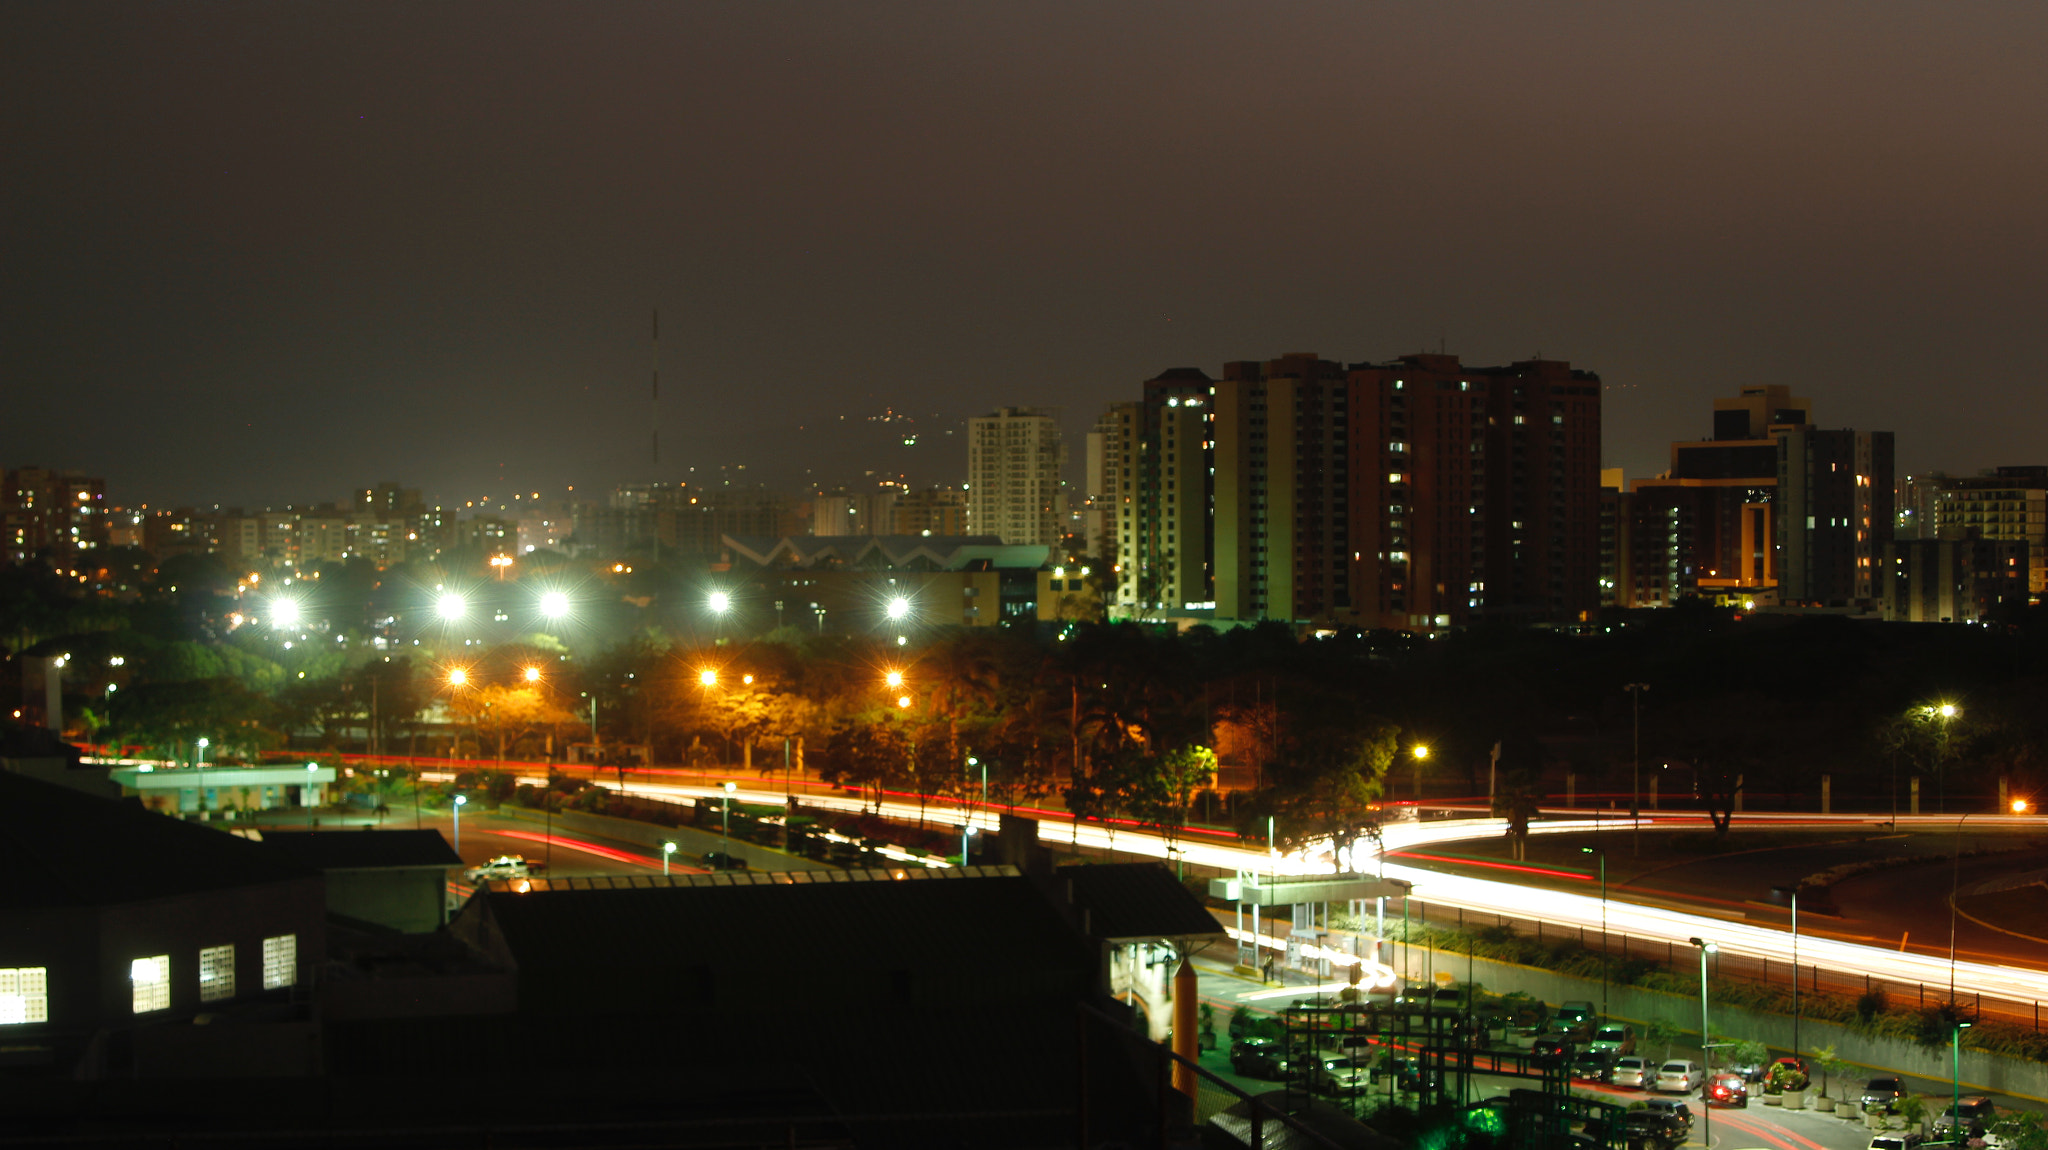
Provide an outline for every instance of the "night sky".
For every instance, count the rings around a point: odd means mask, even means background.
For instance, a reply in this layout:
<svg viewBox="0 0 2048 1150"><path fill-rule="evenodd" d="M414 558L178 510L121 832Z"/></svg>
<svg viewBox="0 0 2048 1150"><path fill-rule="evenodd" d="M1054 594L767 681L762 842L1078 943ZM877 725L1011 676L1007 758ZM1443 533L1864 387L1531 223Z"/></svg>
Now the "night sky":
<svg viewBox="0 0 2048 1150"><path fill-rule="evenodd" d="M2048 365L2048 5L1883 3L909 3L11 3L0 18L0 464L70 467L105 476L115 503L259 505L344 500L353 486L395 479L446 500L727 475L792 487L902 470L921 484L964 479L963 418L1003 405L1057 405L1076 440L1102 408L1162 369L1309 351L1350 362L1442 348L1479 365L1543 354L1598 371L1606 381L1605 456L1633 478L1665 467L1669 440L1709 434L1711 401L1745 384L1783 383L1812 398L1822 426L1897 431L1900 472L2045 462L2043 365ZM649 460L650 311L661 309L661 466Z"/></svg>

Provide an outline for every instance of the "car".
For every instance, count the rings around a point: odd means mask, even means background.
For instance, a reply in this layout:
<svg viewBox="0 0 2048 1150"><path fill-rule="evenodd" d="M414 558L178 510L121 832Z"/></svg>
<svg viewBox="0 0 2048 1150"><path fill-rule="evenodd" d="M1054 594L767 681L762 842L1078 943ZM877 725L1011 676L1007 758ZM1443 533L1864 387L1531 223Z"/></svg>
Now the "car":
<svg viewBox="0 0 2048 1150"><path fill-rule="evenodd" d="M1576 1052L1574 1044L1567 1040L1551 1036L1547 1036L1536 1040L1530 1049L1530 1061L1533 1066L1542 1067L1560 1067L1568 1064Z"/></svg>
<svg viewBox="0 0 2048 1150"><path fill-rule="evenodd" d="M1688 1128L1668 1114L1644 1109L1626 1111L1622 1119L1625 1144L1660 1150L1673 1150L1685 1142Z"/></svg>
<svg viewBox="0 0 2048 1150"><path fill-rule="evenodd" d="M1648 1085L1653 1075L1648 1060L1640 1057L1626 1056L1617 1060L1610 1074L1609 1080L1612 1085L1642 1088Z"/></svg>
<svg viewBox="0 0 2048 1150"><path fill-rule="evenodd" d="M1632 1054L1636 1044L1636 1036L1632 1027L1618 1024L1610 1024L1598 1028L1594 1033L1588 1048L1592 1050L1605 1051L1617 1057Z"/></svg>
<svg viewBox="0 0 2048 1150"><path fill-rule="evenodd" d="M496 879L510 879L530 877L532 867L520 854L496 856L483 864L466 870L465 877L469 882L480 882Z"/></svg>
<svg viewBox="0 0 2048 1150"><path fill-rule="evenodd" d="M1561 1003L1555 1017L1575 1025L1591 1026L1598 1017L1593 1002L1585 1000L1573 1000Z"/></svg>
<svg viewBox="0 0 2048 1150"><path fill-rule="evenodd" d="M1895 1076L1869 1079L1860 1097L1861 1106L1866 1111L1890 1114L1904 1097L1902 1081Z"/></svg>
<svg viewBox="0 0 2048 1150"><path fill-rule="evenodd" d="M1747 1082L1754 1083L1761 1082L1765 1075L1765 1063L1756 1060L1742 1061L1731 1058L1726 1061L1725 1067L1727 1071L1741 1075Z"/></svg>
<svg viewBox="0 0 2048 1150"><path fill-rule="evenodd" d="M1433 1008L1439 1011L1458 1011L1464 1008L1464 993L1460 990L1449 987L1439 987L1432 993L1430 1001Z"/></svg>
<svg viewBox="0 0 2048 1150"><path fill-rule="evenodd" d="M1570 1060L1570 1077L1575 1080L1603 1083L1608 1082L1614 1065L1614 1056L1603 1051L1585 1050L1574 1055Z"/></svg>
<svg viewBox="0 0 2048 1150"><path fill-rule="evenodd" d="M749 868L746 860L727 852L713 851L704 853L702 860L705 866L715 871L724 870L745 870Z"/></svg>
<svg viewBox="0 0 2048 1150"><path fill-rule="evenodd" d="M1688 1104L1680 1100L1653 1098L1645 1100L1643 1106L1645 1111L1666 1115L1685 1133L1689 1133L1693 1124L1694 1118Z"/></svg>
<svg viewBox="0 0 2048 1150"><path fill-rule="evenodd" d="M1717 1074L1704 1086L1702 1094L1704 1103L1709 1106L1729 1106L1746 1108L1748 1097L1747 1081L1741 1074L1730 1072Z"/></svg>
<svg viewBox="0 0 2048 1150"><path fill-rule="evenodd" d="M1410 982L1402 986L1393 999L1392 1005L1399 1010L1417 1010L1426 1008L1431 1002L1434 992L1432 988L1419 983Z"/></svg>
<svg viewBox="0 0 2048 1150"><path fill-rule="evenodd" d="M1309 1083L1311 1089L1330 1094L1346 1094L1364 1090L1370 1081L1369 1064L1364 1057L1339 1056L1323 1058L1310 1068Z"/></svg>
<svg viewBox="0 0 2048 1150"><path fill-rule="evenodd" d="M1278 1039L1260 1036L1250 1036L1234 1042L1229 1056L1233 1071L1240 1076L1280 1080L1286 1076L1289 1068L1289 1060L1284 1046Z"/></svg>
<svg viewBox="0 0 2048 1150"><path fill-rule="evenodd" d="M1868 1144L1868 1150L1913 1150L1923 1144L1924 1138L1918 1131L1890 1131L1875 1135Z"/></svg>
<svg viewBox="0 0 2048 1150"><path fill-rule="evenodd" d="M1703 1074L1699 1064L1688 1060L1671 1060L1659 1065L1653 1089L1665 1092L1688 1093L1700 1084Z"/></svg>
<svg viewBox="0 0 2048 1150"><path fill-rule="evenodd" d="M1997 1119L1997 1111L1990 1098L1980 1095L1964 1097L1944 1108L1942 1113L1933 1120L1932 1131L1937 1138L1945 1135L1956 1125L1956 1113L1959 1109L1968 1133L1973 1138L1982 1137L1984 1133Z"/></svg>
<svg viewBox="0 0 2048 1150"><path fill-rule="evenodd" d="M1413 1058L1394 1059L1391 1067L1395 1075L1397 1087L1402 1091L1435 1090L1442 1082L1436 1070Z"/></svg>

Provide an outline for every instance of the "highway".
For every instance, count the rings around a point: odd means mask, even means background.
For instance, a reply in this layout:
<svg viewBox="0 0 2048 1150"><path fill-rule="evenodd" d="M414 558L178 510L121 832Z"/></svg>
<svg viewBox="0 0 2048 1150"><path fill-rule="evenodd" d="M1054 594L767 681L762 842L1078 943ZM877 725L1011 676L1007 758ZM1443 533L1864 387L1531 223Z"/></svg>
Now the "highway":
<svg viewBox="0 0 2048 1150"><path fill-rule="evenodd" d="M1414 883L1414 896L1432 907L1528 919L1598 934L1604 919L1597 892L1573 893L1432 870L1368 854L1372 844L1362 843L1356 869ZM1608 933L1689 950L1692 937L1715 942L1724 968L1747 961L1790 965L1793 951L1788 929L1745 921L1741 908L1681 909L1633 901L1611 890L1604 910ZM1799 962L1807 965L1945 993L1952 975L1948 956L1830 938L1806 932L1799 938ZM1953 969L1958 994L1983 996L1987 1008L2030 1017L2035 1003L2048 1001L2048 973L2027 965L1959 958ZM1328 844L1279 856L1229 840L1191 837L1176 847L1188 862L1222 869L1285 875L1334 873L1338 868ZM1049 843L1166 859L1168 845L1155 831L1067 821L1061 812L1036 809L1021 812L1040 819L1040 838ZM1469 817L1391 822L1384 827L1382 846L1389 856L1420 847L1503 835L1504 819ZM1870 815L1818 816L1744 813L1743 824L1832 825L1863 829L1891 821ZM977 828L995 830L1000 810L929 805L923 811L925 822L957 827L968 817ZM640 781L627 783L625 790L662 798L710 798L723 794L709 786ZM1585 812L1562 818L1554 811L1531 826L1531 835L1583 833L1593 828ZM772 780L741 780L734 801L781 805L786 795ZM1699 828L1703 820L1697 814L1646 815L1642 833ZM1956 815L1899 816L1897 828L1951 832L1959 822ZM857 811L869 805L853 795L809 793L800 797L804 805ZM1970 830L2004 827L2039 829L2038 818L1987 815L1970 818ZM883 801L882 812L893 819L917 820L917 803ZM1609 831L1627 825L1607 820Z"/></svg>

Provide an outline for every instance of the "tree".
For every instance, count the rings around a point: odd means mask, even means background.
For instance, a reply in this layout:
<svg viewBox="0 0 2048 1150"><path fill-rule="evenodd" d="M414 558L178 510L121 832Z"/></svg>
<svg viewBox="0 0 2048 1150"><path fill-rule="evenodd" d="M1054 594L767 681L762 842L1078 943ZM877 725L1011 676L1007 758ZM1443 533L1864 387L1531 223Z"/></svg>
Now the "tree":
<svg viewBox="0 0 2048 1150"><path fill-rule="evenodd" d="M1674 1021L1666 1017L1659 1016L1648 1021L1644 1033L1645 1041L1653 1045L1661 1044L1664 1048L1663 1060L1669 1060L1673 1046L1687 1031Z"/></svg>
<svg viewBox="0 0 2048 1150"><path fill-rule="evenodd" d="M1832 1077L1843 1075L1853 1069L1852 1064L1838 1056L1835 1045L1831 1044L1814 1049L1811 1059L1812 1064L1822 1075L1821 1097L1827 1097L1829 1083Z"/></svg>

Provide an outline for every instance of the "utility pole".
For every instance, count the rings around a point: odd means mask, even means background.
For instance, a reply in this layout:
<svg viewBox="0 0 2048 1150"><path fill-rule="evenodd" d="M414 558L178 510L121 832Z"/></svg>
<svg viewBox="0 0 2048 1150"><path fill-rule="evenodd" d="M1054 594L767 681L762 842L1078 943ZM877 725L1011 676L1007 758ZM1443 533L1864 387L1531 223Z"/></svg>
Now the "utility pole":
<svg viewBox="0 0 2048 1150"><path fill-rule="evenodd" d="M1640 703L1641 693L1650 689L1647 683L1628 683L1623 688L1630 694L1632 701L1633 733L1632 746L1632 795L1631 812L1632 834L1632 855L1640 856L1640 811L1641 795L1640 772Z"/></svg>

